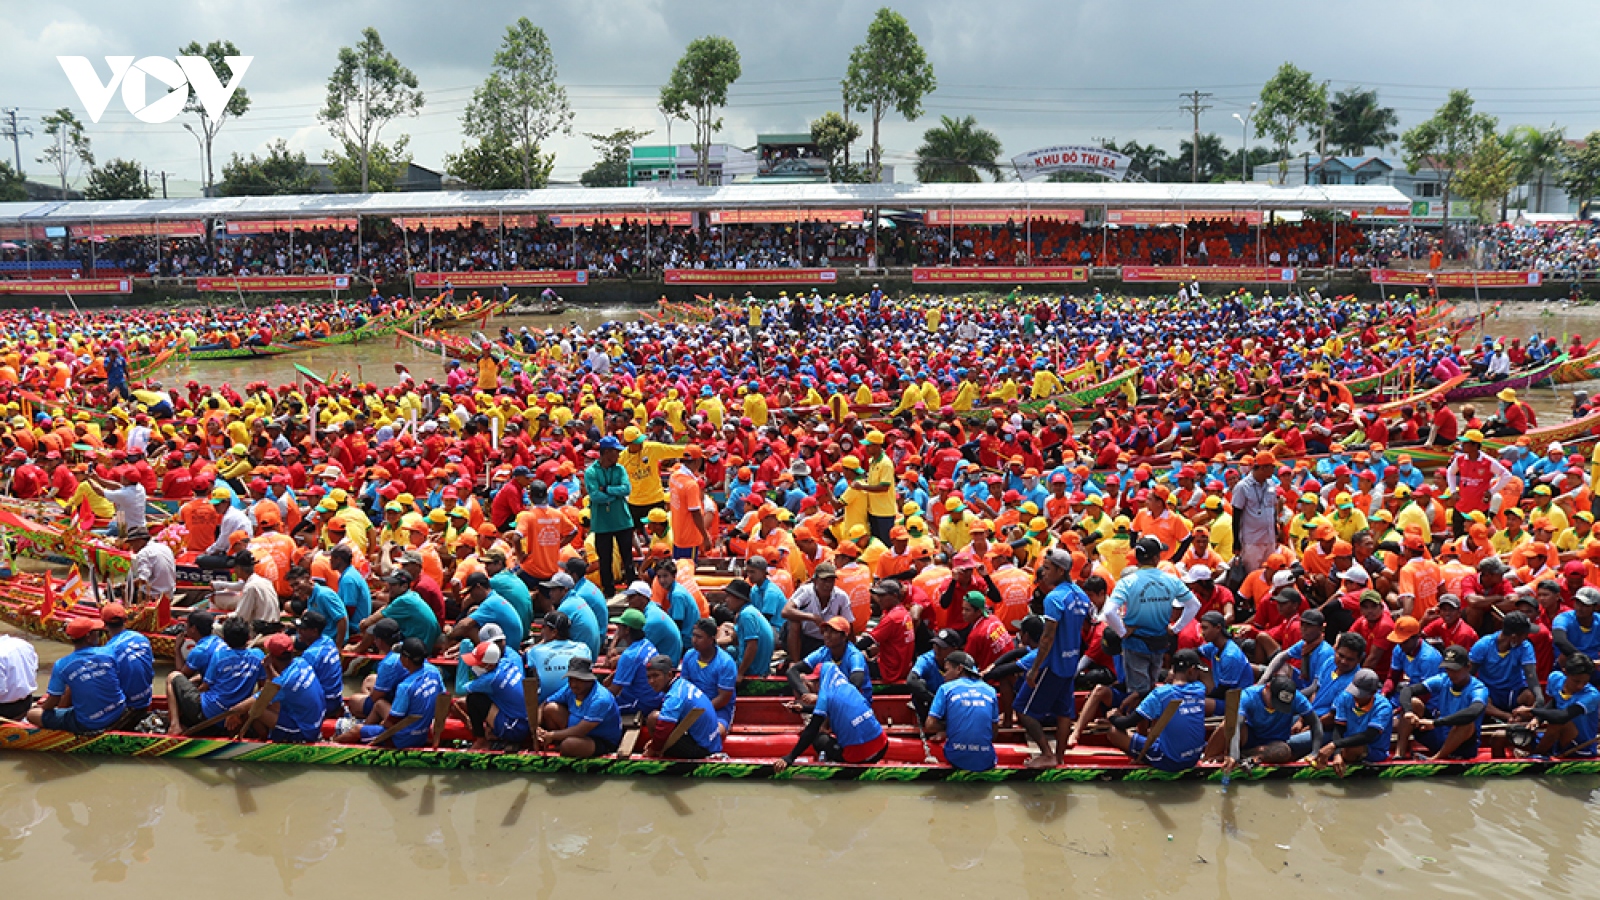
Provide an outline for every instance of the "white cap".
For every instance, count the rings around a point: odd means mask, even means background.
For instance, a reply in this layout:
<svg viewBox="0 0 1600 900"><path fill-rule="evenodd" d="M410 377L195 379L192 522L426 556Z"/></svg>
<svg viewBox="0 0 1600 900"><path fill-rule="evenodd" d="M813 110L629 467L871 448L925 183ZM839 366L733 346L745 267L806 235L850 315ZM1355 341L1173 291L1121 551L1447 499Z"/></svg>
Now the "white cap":
<svg viewBox="0 0 1600 900"><path fill-rule="evenodd" d="M483 643L497 641L504 641L506 638L504 631L498 624L492 623L484 623L479 630L479 642Z"/></svg>
<svg viewBox="0 0 1600 900"><path fill-rule="evenodd" d="M1214 576L1212 571L1209 566L1203 565L1196 565L1189 568L1183 579L1187 583L1193 583L1212 580Z"/></svg>
<svg viewBox="0 0 1600 900"><path fill-rule="evenodd" d="M642 581L634 581L628 587L624 593L642 596L647 598L652 596L652 591L649 585Z"/></svg>
<svg viewBox="0 0 1600 900"><path fill-rule="evenodd" d="M1353 582L1359 584L1365 584L1369 582L1369 575L1365 569L1358 565L1355 565L1341 574L1341 579Z"/></svg>
<svg viewBox="0 0 1600 900"><path fill-rule="evenodd" d="M1275 589L1288 586L1293 583L1295 577L1293 573L1287 570L1280 570L1273 575L1272 586Z"/></svg>

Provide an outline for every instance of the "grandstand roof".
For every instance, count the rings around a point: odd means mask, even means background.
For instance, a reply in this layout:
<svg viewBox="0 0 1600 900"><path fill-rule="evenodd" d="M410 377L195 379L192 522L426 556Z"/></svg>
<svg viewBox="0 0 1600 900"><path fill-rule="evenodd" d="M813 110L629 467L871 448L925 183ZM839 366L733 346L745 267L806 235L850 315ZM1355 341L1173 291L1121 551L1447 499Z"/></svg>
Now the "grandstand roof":
<svg viewBox="0 0 1600 900"><path fill-rule="evenodd" d="M1003 182L974 184L757 184L704 187L557 188L538 190L303 195L152 200L0 203L0 224L49 224L215 218L232 220L341 216L455 215L481 213L555 213L782 208L845 209L1051 206L1180 209L1334 209L1411 204L1405 194L1387 185L1322 185L1279 187L1261 182L1201 184Z"/></svg>

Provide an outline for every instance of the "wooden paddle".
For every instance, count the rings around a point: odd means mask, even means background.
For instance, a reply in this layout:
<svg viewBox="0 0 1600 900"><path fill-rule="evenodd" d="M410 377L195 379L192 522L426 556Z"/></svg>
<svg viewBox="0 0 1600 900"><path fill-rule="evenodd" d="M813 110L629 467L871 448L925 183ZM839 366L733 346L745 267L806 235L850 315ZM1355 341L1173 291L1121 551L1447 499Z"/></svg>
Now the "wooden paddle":
<svg viewBox="0 0 1600 900"><path fill-rule="evenodd" d="M635 714L633 718L622 723L623 731L616 755L617 759L629 759L636 748L642 727L642 715Z"/></svg>
<svg viewBox="0 0 1600 900"><path fill-rule="evenodd" d="M372 746L378 746L390 738L397 732L413 725L420 721L422 717L418 715L409 715L386 728L368 743Z"/></svg>
<svg viewBox="0 0 1600 900"><path fill-rule="evenodd" d="M440 746L446 725L448 712L451 700L450 692L446 691L441 693L436 700L430 736L430 746L436 749Z"/></svg>
<svg viewBox="0 0 1600 900"><path fill-rule="evenodd" d="M1240 738L1238 730L1239 710L1242 692L1236 688L1227 692L1225 699L1225 710L1222 728L1229 757L1236 759L1240 750ZM1222 779L1225 788L1231 780L1231 772L1224 772Z"/></svg>
<svg viewBox="0 0 1600 900"><path fill-rule="evenodd" d="M692 707L674 727L660 749L663 754L678 741L703 714L703 709L699 707Z"/></svg>
<svg viewBox="0 0 1600 900"><path fill-rule="evenodd" d="M251 725L264 713L279 691L280 686L274 682L269 681L262 688L253 701L240 727L236 733L239 736L244 736L248 731Z"/></svg>
<svg viewBox="0 0 1600 900"><path fill-rule="evenodd" d="M1146 754L1163 732L1177 712L1180 706L1180 700L1174 699L1168 701L1160 716L1152 725L1146 733L1146 740L1135 761L1139 765L1143 765Z"/></svg>

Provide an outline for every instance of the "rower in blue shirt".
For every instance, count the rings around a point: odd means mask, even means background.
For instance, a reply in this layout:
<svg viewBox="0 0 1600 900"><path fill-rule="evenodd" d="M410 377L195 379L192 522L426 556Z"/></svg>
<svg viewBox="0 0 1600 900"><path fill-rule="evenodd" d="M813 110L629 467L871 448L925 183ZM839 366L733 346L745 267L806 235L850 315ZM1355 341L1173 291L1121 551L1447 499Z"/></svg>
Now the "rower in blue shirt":
<svg viewBox="0 0 1600 900"><path fill-rule="evenodd" d="M567 595L568 599L575 597L587 605L603 638L610 616L605 597L600 588L587 578L587 561L580 557L575 557L564 563L566 575L573 580L573 586Z"/></svg>
<svg viewBox="0 0 1600 900"><path fill-rule="evenodd" d="M214 615L206 611L195 611L186 616L183 639L176 649L174 671L192 678L203 675L212 655L222 644L220 637L214 633Z"/></svg>
<svg viewBox="0 0 1600 900"><path fill-rule="evenodd" d="M1543 696L1537 671L1535 651L1528 639L1531 628L1531 622L1523 612L1518 611L1505 614L1499 632L1479 639L1468 652L1473 674L1489 692L1486 714L1504 721L1517 706L1543 706Z"/></svg>
<svg viewBox="0 0 1600 900"><path fill-rule="evenodd" d="M924 729L929 738L944 734L943 751L946 762L953 767L964 771L979 772L992 770L997 762L994 740L999 715L996 690L981 680L973 658L964 652L956 651L947 655L943 674L946 680L935 695Z"/></svg>
<svg viewBox="0 0 1600 900"><path fill-rule="evenodd" d="M263 643L265 669L271 688L265 687L254 697L242 701L236 709L244 713L241 735L256 736L273 742L296 743L312 743L320 740L326 705L323 688L312 665L302 655L296 656L295 640L285 633L269 635ZM258 699L264 696L268 698L264 708L258 708Z"/></svg>
<svg viewBox="0 0 1600 900"><path fill-rule="evenodd" d="M871 704L833 662L824 662L817 671L815 692L808 691L797 698L801 708L812 713L794 748L774 763L774 771L780 774L808 749L815 748L818 762L869 764L882 760L888 748L885 732L876 718Z"/></svg>
<svg viewBox="0 0 1600 900"><path fill-rule="evenodd" d="M370 630L376 652L381 656L375 673L364 678L361 691L346 700L346 709L351 716L368 724L376 724L386 716L394 695L394 690L407 674L399 659L398 648L403 638L397 621L385 618L374 623Z"/></svg>
<svg viewBox="0 0 1600 900"><path fill-rule="evenodd" d="M546 588L547 601L568 619L570 639L587 646L591 659L598 657L605 635L604 631L589 605L574 589L575 584L570 574L562 570L542 585Z"/></svg>
<svg viewBox="0 0 1600 900"><path fill-rule="evenodd" d="M746 577L750 585L750 603L766 618L776 634L781 633L785 624L781 613L787 601L781 588L768 577L768 563L764 557L757 556L751 558L746 565Z"/></svg>
<svg viewBox="0 0 1600 900"><path fill-rule="evenodd" d="M617 637L621 649L612 673L604 684L616 698L621 714L628 714L660 708L662 696L650 686L646 671L649 660L658 654L653 644L645 635L645 614L637 609L627 609L619 618Z"/></svg>
<svg viewBox="0 0 1600 900"><path fill-rule="evenodd" d="M1306 746L1322 746L1322 726L1308 699L1296 689L1293 678L1279 673L1264 683L1245 689L1241 695L1238 726L1238 743L1243 759L1281 765L1296 759L1290 742L1294 724L1298 720L1312 735ZM1225 769L1230 770L1242 760L1233 756L1223 729L1216 729L1204 755L1209 758L1225 758Z"/></svg>
<svg viewBox="0 0 1600 900"><path fill-rule="evenodd" d="M104 605L99 612L109 636L103 649L114 657L130 725L142 718L145 711L150 707L153 694L154 662L152 645L144 634L126 628L126 609L121 603L112 602Z"/></svg>
<svg viewBox="0 0 1600 900"><path fill-rule="evenodd" d="M427 650L419 639L407 637L401 645L400 658L407 675L398 687L389 713L381 724L356 726L338 735L335 741L346 744L368 744L376 747L389 746L399 749L418 748L429 743L440 697L446 695L446 688L439 670L427 661Z"/></svg>
<svg viewBox="0 0 1600 900"><path fill-rule="evenodd" d="M641 612L644 618L643 631L657 652L676 660L681 659L683 648L683 633L676 622L652 599L650 586L642 581L635 581L624 591L624 597L630 608Z"/></svg>
<svg viewBox="0 0 1600 900"><path fill-rule="evenodd" d="M1222 613L1212 610L1200 616L1200 631L1203 642L1197 650L1208 668L1199 670L1199 679L1207 685L1207 714L1220 711L1229 691L1242 691L1255 683L1256 673L1242 649L1232 640Z"/></svg>
<svg viewBox="0 0 1600 900"><path fill-rule="evenodd" d="M857 687L865 700L871 701L873 693L870 671L864 654L848 640L851 629L850 623L841 616L834 616L823 622L820 629L824 646L814 651L803 660L789 667L788 677L793 695L797 697L804 693L804 676L809 675L825 663L832 663L838 666L846 679Z"/></svg>
<svg viewBox="0 0 1600 900"><path fill-rule="evenodd" d="M1600 657L1600 621L1596 621L1596 610L1600 603L1600 589L1586 586L1576 590L1574 607L1558 614L1551 623L1553 643L1563 656L1570 656L1576 653L1582 653L1592 661Z"/></svg>
<svg viewBox="0 0 1600 900"><path fill-rule="evenodd" d="M297 633L300 644L304 647L300 657L315 673L323 691L327 716L338 718L342 713L344 708L343 690L344 674L342 661L338 650L326 635L326 620L321 613L308 609L297 624Z"/></svg>
<svg viewBox="0 0 1600 900"><path fill-rule="evenodd" d="M647 714L642 732L647 736L644 756L678 759L700 759L722 752L722 734L717 713L710 698L689 680L680 676L677 664L668 657L658 654L649 661L646 672L651 688L664 697L660 709Z"/></svg>
<svg viewBox="0 0 1600 900"><path fill-rule="evenodd" d="M907 686L912 698L912 703L918 716L924 718L929 714L934 696L944 683L943 664L949 653L962 647L963 643L959 633L951 629L942 629L932 638L932 649L918 656L907 675Z"/></svg>
<svg viewBox="0 0 1600 900"><path fill-rule="evenodd" d="M680 641L680 652L674 659L681 655L682 649L691 646L693 628L700 617L699 608L693 596L684 586L677 583L677 570L674 564L668 563L658 567L655 577L656 586L662 589L666 598L669 616L678 629ZM664 654L670 655L658 643L658 648Z"/></svg>
<svg viewBox="0 0 1600 900"><path fill-rule="evenodd" d="M727 607L735 616L735 637L732 652L739 678L762 678L770 675L776 635L768 620L751 601L751 587L744 579L734 578L724 589Z"/></svg>
<svg viewBox="0 0 1600 900"><path fill-rule="evenodd" d="M476 630L487 624L496 624L501 630L512 649L521 649L526 635L522 618L511 604L492 590L488 576L482 571L469 574L464 583L467 592L462 605L467 612L459 618L446 636L447 642L454 642L464 638L480 641L475 635Z"/></svg>
<svg viewBox="0 0 1600 900"><path fill-rule="evenodd" d="M691 634L692 646L683 656L680 666L681 677L687 679L711 699L719 720L722 735L726 736L732 725L736 702L738 676L737 665L729 654L717 645L717 623L709 617L698 621Z"/></svg>
<svg viewBox="0 0 1600 900"><path fill-rule="evenodd" d="M1146 764L1161 770L1175 772L1192 768L1199 760L1206 746L1205 717L1206 685L1199 679L1200 655L1195 649L1183 649L1174 654L1170 682L1158 685L1145 696L1133 713L1127 716L1115 715L1111 717L1112 730L1107 733L1109 743L1135 759L1142 757ZM1149 735L1151 728L1165 713L1170 704L1177 704L1173 715L1158 735ZM1140 727L1145 729L1144 734L1133 730Z"/></svg>
<svg viewBox="0 0 1600 900"><path fill-rule="evenodd" d="M1396 702L1399 712L1394 733L1394 755L1401 760L1411 760L1411 742L1413 738L1432 754L1431 760L1470 759L1478 754L1482 720L1489 703L1489 690L1471 671L1470 650L1454 644L1443 653L1441 664L1442 672L1418 684L1408 684L1400 688ZM1509 613L1507 619L1519 613Z"/></svg>
<svg viewBox="0 0 1600 900"><path fill-rule="evenodd" d="M1312 756L1312 762L1318 769L1331 764L1337 774L1343 775L1346 765L1359 762L1376 763L1389 760L1394 719L1394 707L1381 692L1382 681L1374 670L1362 668L1355 673L1347 687L1341 690L1331 713L1332 727L1328 733L1329 741Z"/></svg>
<svg viewBox="0 0 1600 900"><path fill-rule="evenodd" d="M1025 732L1039 749L1039 754L1027 762L1029 766L1048 769L1057 765L1056 750L1045 733L1042 722L1054 717L1056 745L1064 749L1068 743L1075 713L1075 682L1082 658L1081 650L1085 628L1092 623L1095 609L1087 594L1069 580L1072 563L1071 555L1058 547L1046 552L1036 574L1036 587L1045 593L1043 604L1043 629L1036 652L1044 664L1031 666L1025 680L1030 694L1019 708Z"/></svg>
<svg viewBox="0 0 1600 900"><path fill-rule="evenodd" d="M43 703L26 711L27 722L37 727L76 733L91 733L111 728L124 716L126 705L114 655L104 648L93 646L94 635L105 627L101 620L75 616L66 625L66 634L73 642L74 650L54 663Z"/></svg>
<svg viewBox="0 0 1600 900"><path fill-rule="evenodd" d="M610 691L598 685L589 659L575 658L569 661L566 674L567 686L542 705L537 748L556 751L568 758L589 758L609 756L616 752L621 741L622 731L617 701Z"/></svg>
<svg viewBox="0 0 1600 900"><path fill-rule="evenodd" d="M1591 682L1595 667L1594 661L1582 652L1570 654L1564 659L1561 670L1552 672L1548 681L1548 704L1532 707L1522 707L1514 712L1513 721L1533 721L1543 726L1535 752L1545 755L1591 757L1596 756L1596 739L1600 734L1600 691Z"/></svg>
<svg viewBox="0 0 1600 900"><path fill-rule="evenodd" d="M1297 689L1312 695L1328 670L1334 666L1336 651L1323 640L1326 619L1324 615L1318 608L1301 612L1299 621L1302 640L1279 652L1267 665L1267 678L1276 673L1291 660L1299 665L1290 672L1294 679Z"/></svg>
<svg viewBox="0 0 1600 900"><path fill-rule="evenodd" d="M1394 646L1391 652L1390 673L1384 692L1386 696L1392 696L1398 687L1406 683L1418 684L1439 673L1442 656L1438 650L1424 640L1420 624L1414 617L1403 616L1396 620L1388 639Z"/></svg>
<svg viewBox="0 0 1600 900"><path fill-rule="evenodd" d="M294 598L305 601L306 612L315 612L322 616L325 622L323 634L331 640L336 648L341 648L348 642L350 626L347 607L337 592L313 579L308 568L296 566L290 569L288 576Z"/></svg>
<svg viewBox="0 0 1600 900"><path fill-rule="evenodd" d="M219 717L253 693L263 676L262 652L248 647L251 626L240 619L231 617L222 624L222 646L213 652L201 680L204 690L186 675L175 673L169 676L167 694L170 705L176 714L170 716L169 733L208 736L221 735L224 724ZM214 723L202 729L198 728L203 722L215 719Z"/></svg>
<svg viewBox="0 0 1600 900"><path fill-rule="evenodd" d="M472 678L464 688L467 717L473 733L475 749L487 749L493 741L521 746L531 735L524 689L523 663L515 653L504 652L497 641L477 643L462 659L460 664L471 673Z"/></svg>
<svg viewBox="0 0 1600 900"><path fill-rule="evenodd" d="M590 658L589 650L586 645L572 639L570 619L561 611L554 611L545 615L540 621L540 642L529 648L527 656L527 667L530 673L540 681L539 696L541 701L547 700L566 686L565 673L571 659L581 657Z"/></svg>
<svg viewBox="0 0 1600 900"><path fill-rule="evenodd" d="M339 573L337 593L346 610L348 622L361 623L371 614L372 608L371 593L364 576L352 565L353 553L347 545L337 545L330 552L329 560L331 567Z"/></svg>

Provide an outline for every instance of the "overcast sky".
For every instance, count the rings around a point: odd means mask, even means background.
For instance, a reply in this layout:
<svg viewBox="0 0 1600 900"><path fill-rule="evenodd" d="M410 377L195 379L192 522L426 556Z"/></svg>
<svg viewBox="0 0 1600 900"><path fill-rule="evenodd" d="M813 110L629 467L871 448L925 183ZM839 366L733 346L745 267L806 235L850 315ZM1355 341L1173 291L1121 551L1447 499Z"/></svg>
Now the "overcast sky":
<svg viewBox="0 0 1600 900"><path fill-rule="evenodd" d="M1368 85L1401 113L1402 129L1428 116L1450 87L1466 87L1502 125L1560 123L1575 137L1600 127L1600 74L1591 73L1593 52L1566 29L1600 19L1593 0L1553 0L1509 6L1501 0L1350 0L1334 5L1293 0L1241 0L1219 5L1177 0L907 1L896 4L920 37L940 83L918 122L885 121L886 162L899 164L899 180L911 179L910 156L938 115L972 115L999 136L1006 156L1054 144L1133 138L1174 150L1191 127L1177 94L1194 88L1213 93L1200 128L1220 134L1231 151L1240 141L1240 124L1230 116L1245 109L1280 63L1291 60L1337 88ZM421 115L389 124L384 139L410 133L415 162L435 169L462 144L458 119L509 23L524 15L547 30L575 112L574 135L555 140L557 181L573 181L596 157L582 133L625 127L653 129L664 143L666 127L655 107L656 93L688 41L708 33L729 36L741 50L744 75L734 87L719 140L751 147L757 133L805 130L810 119L838 104L838 81L877 6L841 0L531 2L375 0L139 3L79 0L73 4L11 3L0 27L0 106L21 108L36 136L22 139L24 168L46 181L38 119L61 105L87 118L55 56L87 55L104 77L104 55L173 56L185 42L230 39L255 59L243 82L253 101L250 113L221 131L215 156L217 177L231 152L258 152L278 136L315 159L335 142L316 118L338 47L355 44L363 27L376 26L390 50L417 73L428 100ZM179 123L144 125L125 111L119 95L89 132L98 158L129 157L192 181L199 176L199 147ZM693 130L679 121L671 136L685 143Z"/></svg>

